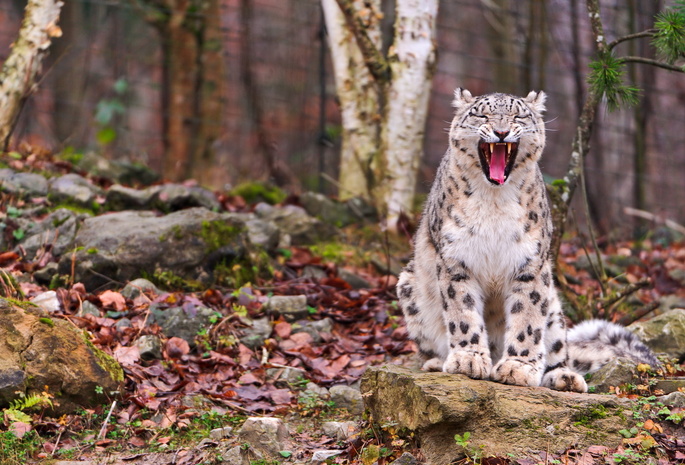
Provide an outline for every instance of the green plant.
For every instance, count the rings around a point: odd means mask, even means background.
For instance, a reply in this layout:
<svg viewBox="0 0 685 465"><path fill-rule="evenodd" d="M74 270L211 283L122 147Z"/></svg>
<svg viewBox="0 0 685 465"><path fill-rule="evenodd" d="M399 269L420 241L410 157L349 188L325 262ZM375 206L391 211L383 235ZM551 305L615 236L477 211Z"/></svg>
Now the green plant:
<svg viewBox="0 0 685 465"><path fill-rule="evenodd" d="M467 431L462 434L455 434L454 439L456 444L462 448L464 453L469 461L473 464L480 464L483 454L483 447L482 445L477 448L472 447L470 444L471 433Z"/></svg>
<svg viewBox="0 0 685 465"><path fill-rule="evenodd" d="M36 431L30 430L19 439L12 431L6 431L0 432L0 462L4 465L22 465L28 463L30 458L39 451L42 442Z"/></svg>
<svg viewBox="0 0 685 465"><path fill-rule="evenodd" d="M94 118L99 128L96 137L99 144L106 146L115 141L117 137L117 133L115 129L115 123L116 117L125 114L126 108L124 101L128 88L128 84L125 79L120 78L113 84L112 88L114 95L112 98L100 100L97 104Z"/></svg>

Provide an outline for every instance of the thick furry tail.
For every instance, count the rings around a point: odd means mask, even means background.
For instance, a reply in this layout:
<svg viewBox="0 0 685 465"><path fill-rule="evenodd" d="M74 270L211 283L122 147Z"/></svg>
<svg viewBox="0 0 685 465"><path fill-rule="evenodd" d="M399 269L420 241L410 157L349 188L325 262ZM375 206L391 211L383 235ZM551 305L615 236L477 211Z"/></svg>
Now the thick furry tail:
<svg viewBox="0 0 685 465"><path fill-rule="evenodd" d="M570 329L568 333L569 361L570 368L581 374L594 372L613 359L619 357L629 358L638 363L648 364L654 368L660 367L660 363L650 349L646 346L633 334L624 327L607 321L594 319L582 322Z"/></svg>

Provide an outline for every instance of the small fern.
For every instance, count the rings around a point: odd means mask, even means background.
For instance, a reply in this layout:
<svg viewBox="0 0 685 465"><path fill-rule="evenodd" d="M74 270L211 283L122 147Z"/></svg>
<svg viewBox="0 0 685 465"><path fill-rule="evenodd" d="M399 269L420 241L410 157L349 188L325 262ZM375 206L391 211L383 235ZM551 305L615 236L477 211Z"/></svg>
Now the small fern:
<svg viewBox="0 0 685 465"><path fill-rule="evenodd" d="M34 393L27 396L22 394L20 398L16 399L10 403L9 409L21 411L25 411L37 406L40 408L53 407L51 399L52 396L46 392Z"/></svg>

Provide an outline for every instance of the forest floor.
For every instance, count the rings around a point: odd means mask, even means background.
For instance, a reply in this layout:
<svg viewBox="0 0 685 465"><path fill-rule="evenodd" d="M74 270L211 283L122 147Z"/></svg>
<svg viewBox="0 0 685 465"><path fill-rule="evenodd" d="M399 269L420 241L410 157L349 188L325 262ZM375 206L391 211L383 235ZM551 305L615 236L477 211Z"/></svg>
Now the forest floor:
<svg viewBox="0 0 685 465"><path fill-rule="evenodd" d="M78 283L56 289L63 308L52 317L61 317L88 331L95 345L113 356L125 367L124 391L101 406L53 419L43 411L27 410L21 429L6 413L0 431L0 464L45 463L88 460L92 463L141 464L217 464L217 446L242 446L235 432L226 439L210 438L210 431L229 426L236 432L249 417L278 417L288 425L290 438L279 460L256 459L253 464L310 462L313 450L340 450L324 463L386 465L408 452L420 460L422 454L409 437L401 437L396 431L378 429L361 416L333 404L323 391L307 390L307 382L323 388L357 383L367 367L387 363L412 365L416 348L407 335L395 293L396 275L385 273L395 259L408 259L411 246L408 237L390 241L376 226L350 227L343 232L345 239L331 243L281 249L275 258L273 277L248 284L239 289L213 288L198 292L172 290L134 300L126 299L116 289L89 294ZM571 299L581 311L571 313L572 321L593 316L628 323L641 314L651 316L665 296L685 297L683 283L677 280L685 275L685 242L657 228L640 241L600 240L600 248L612 276L602 286L592 271L585 241L578 237L563 242L558 269ZM548 453L539 463L589 464L596 463L645 463L682 463L685 459L685 435L678 425L683 412L673 411L669 420L655 410L636 431L627 432L625 445L611 451L599 444L585 451L569 450L556 454ZM165 339L158 326L145 324L153 303L181 306L188 311L204 306L217 312L213 326L197 335L195 348L176 338ZM318 343L281 317L273 319L262 308L263 297L275 295L306 295L310 321L332 320L331 332L322 333ZM269 316L273 330L260 349L252 350L239 341L250 326L245 322ZM145 327L145 334L158 334L165 342L160 360L141 360L132 346ZM5 272L18 274L31 272L31 265L12 252L0 254L0 264ZM352 421L357 425L347 439L324 435L323 421ZM342 267L369 282L366 288L354 289L338 275ZM85 318L76 316L80 303L86 300L101 309L101 317ZM611 302L619 289L648 279L648 284L626 298ZM648 385L640 392L617 387L615 395L651 399ZM28 298L48 289L26 280L20 286ZM478 459L481 464L537 463L501 457ZM289 366L302 372L302 377L285 379L281 377ZM307 267L322 271L317 278L304 276ZM129 326L116 325L123 316L132 322Z"/></svg>

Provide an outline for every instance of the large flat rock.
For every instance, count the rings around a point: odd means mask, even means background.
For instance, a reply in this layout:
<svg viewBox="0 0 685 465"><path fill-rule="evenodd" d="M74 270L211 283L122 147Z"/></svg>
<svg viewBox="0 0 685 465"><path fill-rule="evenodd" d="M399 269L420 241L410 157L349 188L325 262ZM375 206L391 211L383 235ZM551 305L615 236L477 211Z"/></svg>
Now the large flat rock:
<svg viewBox="0 0 685 465"><path fill-rule="evenodd" d="M418 372L394 365L368 368L362 379L361 388L366 408L370 411L373 421L380 425L393 424L396 430L413 432L429 464L447 464L463 456L463 449L455 443L454 434L471 433L469 446L477 450L481 447L485 456L489 455L506 457L510 452L518 458L533 457L537 451L559 452L573 445L580 448L598 444L612 447L620 444L622 437L618 431L629 426L627 422L631 417L631 401L613 396L560 392L540 387L533 388L505 385L487 381L474 380L462 375Z"/></svg>

